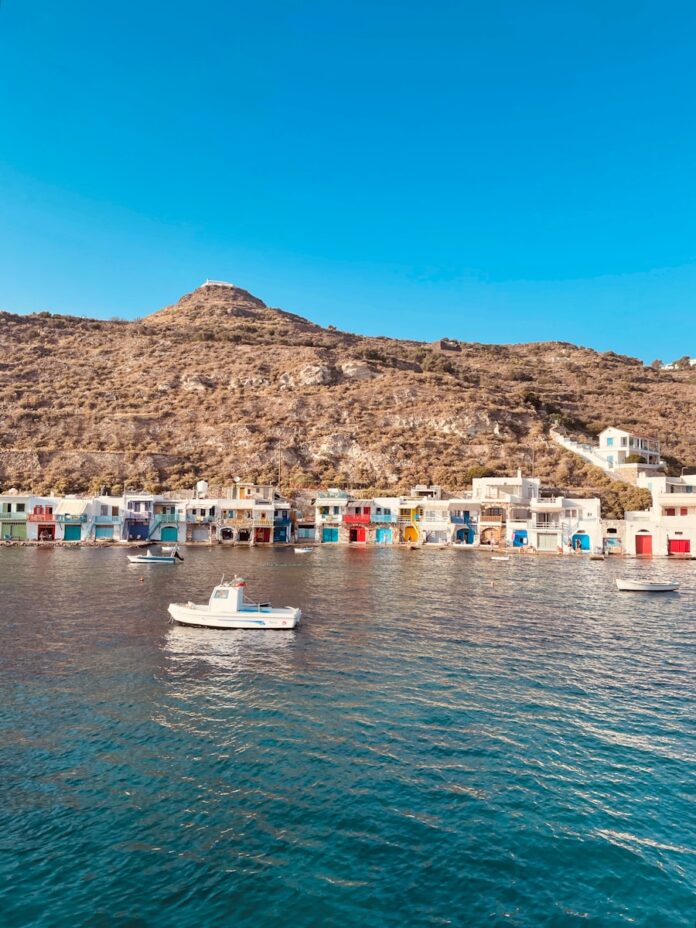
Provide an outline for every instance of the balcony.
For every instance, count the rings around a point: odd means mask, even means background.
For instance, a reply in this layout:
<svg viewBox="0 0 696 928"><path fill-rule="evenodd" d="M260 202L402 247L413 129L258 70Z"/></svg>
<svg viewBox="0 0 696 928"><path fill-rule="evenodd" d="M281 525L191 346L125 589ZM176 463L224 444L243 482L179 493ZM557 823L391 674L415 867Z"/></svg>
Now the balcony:
<svg viewBox="0 0 696 928"><path fill-rule="evenodd" d="M155 518L155 524L158 525L165 523L178 523L181 519L180 514L175 512L173 513L155 513L154 520Z"/></svg>
<svg viewBox="0 0 696 928"><path fill-rule="evenodd" d="M505 524L506 520L506 513L500 513L496 514L494 513L482 513L479 517L479 522L483 523L494 524Z"/></svg>
<svg viewBox="0 0 696 928"><path fill-rule="evenodd" d="M55 514L51 511L49 512L45 510L35 509L27 517L29 522L55 522ZM5 514L3 513L0 518Z"/></svg>
<svg viewBox="0 0 696 928"><path fill-rule="evenodd" d="M350 513L346 513L343 520L346 524L369 525L372 517L370 515Z"/></svg>
<svg viewBox="0 0 696 928"><path fill-rule="evenodd" d="M372 523L393 523L397 520L393 513L382 513L380 514L372 514Z"/></svg>
<svg viewBox="0 0 696 928"><path fill-rule="evenodd" d="M118 515L113 515L102 514L94 516L94 520L95 524L99 525L110 524L117 524L121 522L121 517Z"/></svg>
<svg viewBox="0 0 696 928"><path fill-rule="evenodd" d="M144 511L126 510L124 514L125 521L128 521L142 523L149 523L151 516L150 512Z"/></svg>
<svg viewBox="0 0 696 928"><path fill-rule="evenodd" d="M88 518L87 514L84 513L80 514L60 513L55 516L56 521L61 524L68 523L81 523L83 524L87 522Z"/></svg>
<svg viewBox="0 0 696 928"><path fill-rule="evenodd" d="M535 528L539 530L559 531L561 527L561 522L553 522L541 521L537 520L535 523Z"/></svg>
<svg viewBox="0 0 696 928"><path fill-rule="evenodd" d="M273 522L274 526L279 527L287 527L291 525L293 520L288 516L275 516Z"/></svg>
<svg viewBox="0 0 696 928"><path fill-rule="evenodd" d="M216 521L215 515L207 514L209 515L201 515L190 513L186 513L186 522L192 524L210 524Z"/></svg>
<svg viewBox="0 0 696 928"><path fill-rule="evenodd" d="M0 519L6 521L11 521L16 522L23 521L27 521L27 512L18 512L2 511L0 514Z"/></svg>
<svg viewBox="0 0 696 928"><path fill-rule="evenodd" d="M340 512L336 514L330 513L318 513L316 516L316 521L322 523L330 523L339 524L342 520L342 516Z"/></svg>
<svg viewBox="0 0 696 928"><path fill-rule="evenodd" d="M450 516L450 521L454 524L470 526L471 520L469 516L463 516L452 514Z"/></svg>
<svg viewBox="0 0 696 928"><path fill-rule="evenodd" d="M562 508L563 502L563 497L537 497L531 500L531 508L536 509L540 508L547 509L554 508L558 509Z"/></svg>
<svg viewBox="0 0 696 928"><path fill-rule="evenodd" d="M220 521L222 525L243 526L251 526L253 523L253 518L250 512L242 516L223 516Z"/></svg>

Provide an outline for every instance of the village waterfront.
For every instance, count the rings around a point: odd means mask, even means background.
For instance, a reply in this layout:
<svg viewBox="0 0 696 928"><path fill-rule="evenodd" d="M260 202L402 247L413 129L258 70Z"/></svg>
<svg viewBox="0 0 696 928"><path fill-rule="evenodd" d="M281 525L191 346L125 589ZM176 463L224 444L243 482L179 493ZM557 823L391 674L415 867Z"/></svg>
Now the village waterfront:
<svg viewBox="0 0 696 928"><path fill-rule="evenodd" d="M695 572L693 562L520 558L498 563L478 552L322 546L304 559L288 548L187 548L185 563L174 568L129 568L123 548L0 548L0 711L3 782L0 922L5 926L328 925L692 926L696 909L695 742L696 692ZM166 621L169 601L205 601L214 583L235 573L246 576L251 592L303 608L304 622L297 632L212 631L174 627ZM668 572L681 583L680 594L653 598L618 594L612 584L617 573L656 577Z"/></svg>

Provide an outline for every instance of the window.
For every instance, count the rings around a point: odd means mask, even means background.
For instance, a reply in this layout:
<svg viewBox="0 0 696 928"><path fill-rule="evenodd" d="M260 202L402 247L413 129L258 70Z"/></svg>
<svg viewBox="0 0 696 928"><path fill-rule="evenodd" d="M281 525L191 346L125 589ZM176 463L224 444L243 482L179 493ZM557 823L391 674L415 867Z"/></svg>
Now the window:
<svg viewBox="0 0 696 928"><path fill-rule="evenodd" d="M100 505L100 515L103 516L107 516L108 514L108 506L106 505Z"/></svg>
<svg viewBox="0 0 696 928"><path fill-rule="evenodd" d="M16 512L25 512L25 504L23 503L17 503L16 506Z"/></svg>
<svg viewBox="0 0 696 928"><path fill-rule="evenodd" d="M627 439L626 437L622 437L621 440L621 445L622 447L626 447L627 443Z"/></svg>
<svg viewBox="0 0 696 928"><path fill-rule="evenodd" d="M223 590L217 589L214 594L214 599L227 599L229 591L227 590Z"/></svg>
<svg viewBox="0 0 696 928"><path fill-rule="evenodd" d="M675 508L670 507L665 509L665 516L673 516L677 513L676 512Z"/></svg>
<svg viewBox="0 0 696 928"><path fill-rule="evenodd" d="M688 510L686 507L682 507L681 509L680 507L680 515L683 516L687 516L688 514Z"/></svg>
<svg viewBox="0 0 696 928"><path fill-rule="evenodd" d="M613 447L614 443L614 441L613 437L607 437L606 442L606 446L609 447Z"/></svg>

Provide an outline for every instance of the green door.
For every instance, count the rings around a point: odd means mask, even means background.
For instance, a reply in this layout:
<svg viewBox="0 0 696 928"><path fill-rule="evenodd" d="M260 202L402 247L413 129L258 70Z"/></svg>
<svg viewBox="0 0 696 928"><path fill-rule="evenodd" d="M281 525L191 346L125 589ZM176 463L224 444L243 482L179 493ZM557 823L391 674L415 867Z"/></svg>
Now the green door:
<svg viewBox="0 0 696 928"><path fill-rule="evenodd" d="M173 526L164 526L161 531L161 542L176 542L178 539L178 529Z"/></svg>
<svg viewBox="0 0 696 928"><path fill-rule="evenodd" d="M81 541L81 524L66 524L64 530L64 541Z"/></svg>
<svg viewBox="0 0 696 928"><path fill-rule="evenodd" d="M14 523L2 522L2 539L21 540L27 540L27 527L25 523Z"/></svg>
<svg viewBox="0 0 696 928"><path fill-rule="evenodd" d="M95 529L95 539L106 539L113 540L113 536L114 532L112 525L97 525Z"/></svg>

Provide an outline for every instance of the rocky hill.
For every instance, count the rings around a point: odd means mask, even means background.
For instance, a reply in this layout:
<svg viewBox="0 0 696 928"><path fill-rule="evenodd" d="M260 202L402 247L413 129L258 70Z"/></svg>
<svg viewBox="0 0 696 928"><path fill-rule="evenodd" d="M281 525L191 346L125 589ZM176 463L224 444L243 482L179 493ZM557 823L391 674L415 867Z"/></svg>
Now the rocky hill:
<svg viewBox="0 0 696 928"><path fill-rule="evenodd" d="M659 435L673 467L696 463L696 370L649 368L636 359L565 344L485 345L443 339L435 344L359 336L319 326L306 319L268 306L245 290L231 285L204 285L168 307L137 321L103 321L44 313L21 315L0 312L0 482L5 486L76 491L126 483L132 487L188 487L199 475L225 484L234 476L273 480L280 471L283 488L329 485L394 492L424 479L461 489L477 474L532 470L556 487L582 486L601 491L611 511L644 501L636 491L614 485L548 440L549 426L558 422L573 435L590 439L608 423Z"/></svg>

